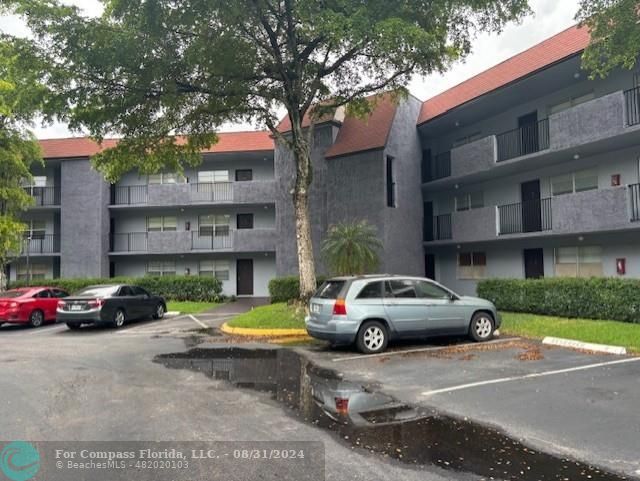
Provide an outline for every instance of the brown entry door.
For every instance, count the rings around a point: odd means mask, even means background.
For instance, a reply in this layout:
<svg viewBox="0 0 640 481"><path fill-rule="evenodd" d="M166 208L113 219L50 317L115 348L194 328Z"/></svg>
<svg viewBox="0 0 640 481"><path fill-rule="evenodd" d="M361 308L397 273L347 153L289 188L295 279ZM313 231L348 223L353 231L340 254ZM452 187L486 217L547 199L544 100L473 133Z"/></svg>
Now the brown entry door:
<svg viewBox="0 0 640 481"><path fill-rule="evenodd" d="M253 295L253 259L238 259L236 269L237 286L236 295Z"/></svg>
<svg viewBox="0 0 640 481"><path fill-rule="evenodd" d="M524 249L524 258L525 278L530 279L536 279L544 277L544 260L543 249L540 248L536 249Z"/></svg>

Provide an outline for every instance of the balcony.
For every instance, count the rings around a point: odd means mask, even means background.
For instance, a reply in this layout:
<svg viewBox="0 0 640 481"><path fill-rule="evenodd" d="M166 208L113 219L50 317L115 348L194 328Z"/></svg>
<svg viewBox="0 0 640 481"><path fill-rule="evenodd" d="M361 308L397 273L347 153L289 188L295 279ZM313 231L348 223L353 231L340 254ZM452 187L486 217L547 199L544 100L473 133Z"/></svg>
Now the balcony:
<svg viewBox="0 0 640 481"><path fill-rule="evenodd" d="M264 229L241 229L234 231L234 239L233 250L237 252L275 252L278 238L275 227L270 229L266 228Z"/></svg>
<svg viewBox="0 0 640 481"><path fill-rule="evenodd" d="M33 206L38 207L59 206L61 202L60 186L46 186L42 187L28 186L24 188L25 192L33 198L35 202Z"/></svg>
<svg viewBox="0 0 640 481"><path fill-rule="evenodd" d="M496 136L497 142L497 162L501 162L545 150L549 148L549 120L545 119L534 123L528 124Z"/></svg>
<svg viewBox="0 0 640 481"><path fill-rule="evenodd" d="M434 217L431 229L425 230L424 239L427 242L447 241L458 242L476 242L492 240L496 240L496 207L492 206L486 207L454 212L450 214L439 215Z"/></svg>
<svg viewBox="0 0 640 481"><path fill-rule="evenodd" d="M212 204L252 204L271 203L275 202L275 180L266 180L262 181L197 183L157 184L126 186L112 186L111 205L118 206L166 206Z"/></svg>
<svg viewBox="0 0 640 481"><path fill-rule="evenodd" d="M35 234L30 238L24 238L20 256L33 255L39 255L60 254L60 236L57 234Z"/></svg>

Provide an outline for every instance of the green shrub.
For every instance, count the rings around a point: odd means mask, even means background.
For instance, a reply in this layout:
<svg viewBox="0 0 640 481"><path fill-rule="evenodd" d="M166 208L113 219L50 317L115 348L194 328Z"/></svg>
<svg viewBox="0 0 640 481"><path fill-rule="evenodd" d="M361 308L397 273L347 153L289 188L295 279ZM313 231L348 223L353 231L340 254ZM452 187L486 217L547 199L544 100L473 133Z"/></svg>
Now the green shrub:
<svg viewBox="0 0 640 481"><path fill-rule="evenodd" d="M84 278L41 280L33 280L29 283L23 282L12 282L10 287L23 287L29 285L41 285L45 284L52 287L58 287L72 293L91 285L120 283L137 285L156 295L160 295L171 301L217 302L222 300L222 284L218 279L211 277L187 276L146 276L137 278L129 277L120 277L107 279L93 278Z"/></svg>
<svg viewBox="0 0 640 481"><path fill-rule="evenodd" d="M599 278L547 278L534 280L492 279L479 282L477 290L479 296L491 300L501 310L549 315L561 317L615 320L636 323L640 322L640 279Z"/></svg>
<svg viewBox="0 0 640 481"><path fill-rule="evenodd" d="M270 281L268 286L271 302L272 303L288 302L299 298L300 293L299 284L299 278L296 276L288 276L286 277L281 277L275 278ZM322 276L317 277L317 285L319 286L324 282L325 278Z"/></svg>

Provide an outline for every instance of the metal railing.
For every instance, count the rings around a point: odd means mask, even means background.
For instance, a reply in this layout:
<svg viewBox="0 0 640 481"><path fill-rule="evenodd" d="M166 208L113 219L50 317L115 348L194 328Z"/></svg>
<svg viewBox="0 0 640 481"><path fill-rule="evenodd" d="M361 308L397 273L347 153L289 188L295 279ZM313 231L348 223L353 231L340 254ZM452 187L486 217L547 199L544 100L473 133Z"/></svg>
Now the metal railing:
<svg viewBox="0 0 640 481"><path fill-rule="evenodd" d="M499 206L498 205L499 227L498 235L502 235L518 233L537 232L552 230L552 198L546 198Z"/></svg>
<svg viewBox="0 0 640 481"><path fill-rule="evenodd" d="M213 183L194 183L190 184L191 188L191 198L193 202L214 202L233 201L233 182L215 182Z"/></svg>
<svg viewBox="0 0 640 481"><path fill-rule="evenodd" d="M29 238L24 236L21 251L21 255L32 254L52 254L60 252L60 236L57 234L34 234Z"/></svg>
<svg viewBox="0 0 640 481"><path fill-rule="evenodd" d="M27 186L23 188L35 201L35 206L56 206L60 205L61 201L60 188L57 186L46 186L42 187L32 186Z"/></svg>
<svg viewBox="0 0 640 481"><path fill-rule="evenodd" d="M631 221L640 221L640 184L633 184L629 186L629 191L631 210Z"/></svg>
<svg viewBox="0 0 640 481"><path fill-rule="evenodd" d="M626 90L624 93L625 98L626 116L627 125L630 126L640 124L640 86L632 89Z"/></svg>
<svg viewBox="0 0 640 481"><path fill-rule="evenodd" d="M549 124L548 119L544 119L537 122L525 125L516 129L497 135L497 142L498 154L497 161L499 162L548 149L550 144L549 135Z"/></svg>
<svg viewBox="0 0 640 481"><path fill-rule="evenodd" d="M130 233L112 233L110 239L110 252L146 252L148 248L147 245L148 236L147 232L134 232Z"/></svg>
<svg viewBox="0 0 640 481"><path fill-rule="evenodd" d="M433 222L433 240L448 240L452 238L452 229L451 214L442 214L434 217Z"/></svg>
<svg viewBox="0 0 640 481"><path fill-rule="evenodd" d="M111 191L111 205L125 205L144 204L148 202L148 192L147 185L133 185L131 186L112 186Z"/></svg>
<svg viewBox="0 0 640 481"><path fill-rule="evenodd" d="M196 231L192 232L192 241L191 250L213 250L230 249L233 245L233 234L231 230L229 230L224 234L203 233Z"/></svg>

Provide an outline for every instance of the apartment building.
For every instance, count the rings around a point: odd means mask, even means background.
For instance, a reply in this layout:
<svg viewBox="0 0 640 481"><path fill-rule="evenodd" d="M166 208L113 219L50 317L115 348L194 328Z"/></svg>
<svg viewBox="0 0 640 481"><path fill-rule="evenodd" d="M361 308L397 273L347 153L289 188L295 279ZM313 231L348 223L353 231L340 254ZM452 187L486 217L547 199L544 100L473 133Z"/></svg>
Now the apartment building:
<svg viewBox="0 0 640 481"><path fill-rule="evenodd" d="M573 27L424 102L410 96L396 103L388 95L377 99L372 113L366 119L347 117L341 108L315 124L312 151L314 178L309 201L317 270L327 272L319 249L329 227L337 222L367 219L376 228L383 245L381 272L431 276L463 294L473 294L479 279L494 277L527 278L558 276L640 276L640 72L618 70L605 79L591 80L580 67L580 56L589 39L587 31ZM293 155L264 132L221 133L219 143L203 154L203 163L180 176L170 172L147 176L132 171L112 186L91 168L90 157L115 141L98 146L87 139L42 140L46 168L34 171L33 185L26 187L37 202L25 215L27 230L22 256L10 266L9 278L40 277L112 276L153 274L214 275L222 280L226 294L266 296L268 281L275 276L296 274L298 266L291 192L294 175ZM290 126L285 118L278 127L286 136Z"/></svg>
<svg viewBox="0 0 640 481"><path fill-rule="evenodd" d="M491 277L534 278L557 276L640 276L639 183L640 142L639 73L625 70L615 72L606 79L590 80L581 67L580 54L590 40L586 31L573 27L425 102L417 124L422 144L423 218L426 274L464 293L474 293L478 279Z"/></svg>

